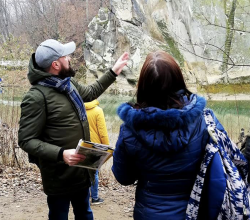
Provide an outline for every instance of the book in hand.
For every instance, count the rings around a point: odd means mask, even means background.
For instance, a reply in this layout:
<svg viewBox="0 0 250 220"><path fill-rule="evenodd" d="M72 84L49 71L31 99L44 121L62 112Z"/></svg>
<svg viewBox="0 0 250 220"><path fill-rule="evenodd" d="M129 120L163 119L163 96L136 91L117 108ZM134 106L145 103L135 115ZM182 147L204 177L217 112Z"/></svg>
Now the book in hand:
<svg viewBox="0 0 250 220"><path fill-rule="evenodd" d="M76 153L84 155L86 157L84 161L82 161L75 165L73 166L77 166L89 169L99 170L102 165L111 157L114 149L111 146L97 143L89 142L91 141L86 141L81 139L78 144L76 148Z"/></svg>

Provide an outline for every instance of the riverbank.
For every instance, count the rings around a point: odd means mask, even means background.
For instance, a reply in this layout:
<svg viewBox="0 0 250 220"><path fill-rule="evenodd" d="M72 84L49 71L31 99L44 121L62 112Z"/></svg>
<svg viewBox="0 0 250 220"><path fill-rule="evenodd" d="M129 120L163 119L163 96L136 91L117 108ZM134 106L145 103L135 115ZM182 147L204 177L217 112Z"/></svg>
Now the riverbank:
<svg viewBox="0 0 250 220"><path fill-rule="evenodd" d="M218 101L235 100L250 100L250 84L245 83L243 84L216 84L206 85L188 84L187 86L190 91L198 94L204 97L208 100ZM0 99L4 100L4 104L6 104L7 97L9 96L10 100L13 101L13 91L15 90L14 96L18 97L18 100L15 99L15 101L20 101L21 101L24 94L30 87L29 81L27 79L27 70L12 70L10 71L6 70L2 70L0 76L2 80L2 85L3 93L0 97ZM132 98L136 92L136 86L129 92L124 90L119 83L123 82L123 85L127 83L122 77L117 79L117 83L111 87L113 88L108 91L112 94L113 91L115 97L117 96L116 91L121 91L118 93L122 96L123 92L127 97L129 93ZM21 103L17 102L17 106ZM95 80L93 77L93 81Z"/></svg>
<svg viewBox="0 0 250 220"><path fill-rule="evenodd" d="M232 95L225 93L219 93L217 94L209 93L207 94L199 94L202 96L207 100L218 101L228 101L241 100L246 101L250 100L250 94L236 94Z"/></svg>
<svg viewBox="0 0 250 220"><path fill-rule="evenodd" d="M212 85L202 86L194 84L190 84L186 86L188 87L188 89L193 93L195 93L203 97L207 100L216 101L232 101L236 100L249 101L250 99L250 84L232 84L218 85L220 84Z"/></svg>

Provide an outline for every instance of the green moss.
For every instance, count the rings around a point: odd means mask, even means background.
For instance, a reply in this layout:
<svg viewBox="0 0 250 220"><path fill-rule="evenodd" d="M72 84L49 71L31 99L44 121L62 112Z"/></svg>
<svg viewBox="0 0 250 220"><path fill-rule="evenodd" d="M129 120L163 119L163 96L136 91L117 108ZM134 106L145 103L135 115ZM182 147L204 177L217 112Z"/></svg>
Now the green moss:
<svg viewBox="0 0 250 220"><path fill-rule="evenodd" d="M97 21L97 24L105 27L108 23L108 20L104 20L106 21Z"/></svg>
<svg viewBox="0 0 250 220"><path fill-rule="evenodd" d="M161 34L158 32L154 30L150 30L150 36L158 41L162 41L161 42L165 39L163 39Z"/></svg>
<svg viewBox="0 0 250 220"><path fill-rule="evenodd" d="M166 23L162 21L158 21L157 23L158 27L160 30L164 38L164 39L168 46L166 46L162 45L162 49L167 51L168 52L176 59L177 59L181 67L185 66L184 65L184 59L174 39L169 35L168 30Z"/></svg>
<svg viewBox="0 0 250 220"><path fill-rule="evenodd" d="M246 94L250 94L250 84L248 83L244 84L220 84L208 85L204 86L198 85L197 86L198 93L210 93L214 94L221 93L226 93L232 95L241 93Z"/></svg>

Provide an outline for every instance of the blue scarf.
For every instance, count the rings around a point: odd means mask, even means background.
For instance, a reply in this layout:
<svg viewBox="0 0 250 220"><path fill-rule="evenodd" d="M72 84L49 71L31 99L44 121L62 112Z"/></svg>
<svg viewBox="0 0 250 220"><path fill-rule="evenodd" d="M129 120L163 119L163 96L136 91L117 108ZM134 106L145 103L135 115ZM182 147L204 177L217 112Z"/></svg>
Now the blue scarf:
<svg viewBox="0 0 250 220"><path fill-rule="evenodd" d="M83 121L87 120L85 107L82 99L77 90L72 86L71 87L70 77L68 77L64 79L63 80L57 77L49 77L42 80L37 83L42 86L54 88L61 92L64 92L69 96L77 110L81 121Z"/></svg>

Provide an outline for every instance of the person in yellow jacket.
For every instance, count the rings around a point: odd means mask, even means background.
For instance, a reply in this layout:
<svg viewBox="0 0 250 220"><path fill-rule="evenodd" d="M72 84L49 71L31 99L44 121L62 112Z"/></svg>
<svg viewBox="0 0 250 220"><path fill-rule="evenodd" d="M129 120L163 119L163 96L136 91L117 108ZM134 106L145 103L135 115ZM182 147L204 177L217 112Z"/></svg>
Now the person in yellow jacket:
<svg viewBox="0 0 250 220"><path fill-rule="evenodd" d="M85 102L85 106L88 120L89 124L90 134L90 138L91 142L99 143L107 145L109 145L109 141L107 129L104 115L103 111L101 107L99 107L99 103L96 99L91 102ZM98 175L98 171L96 171L95 176L95 183L91 185L91 191L92 205L95 205L103 203L104 201L103 199L99 198L98 193L98 186L99 182Z"/></svg>

